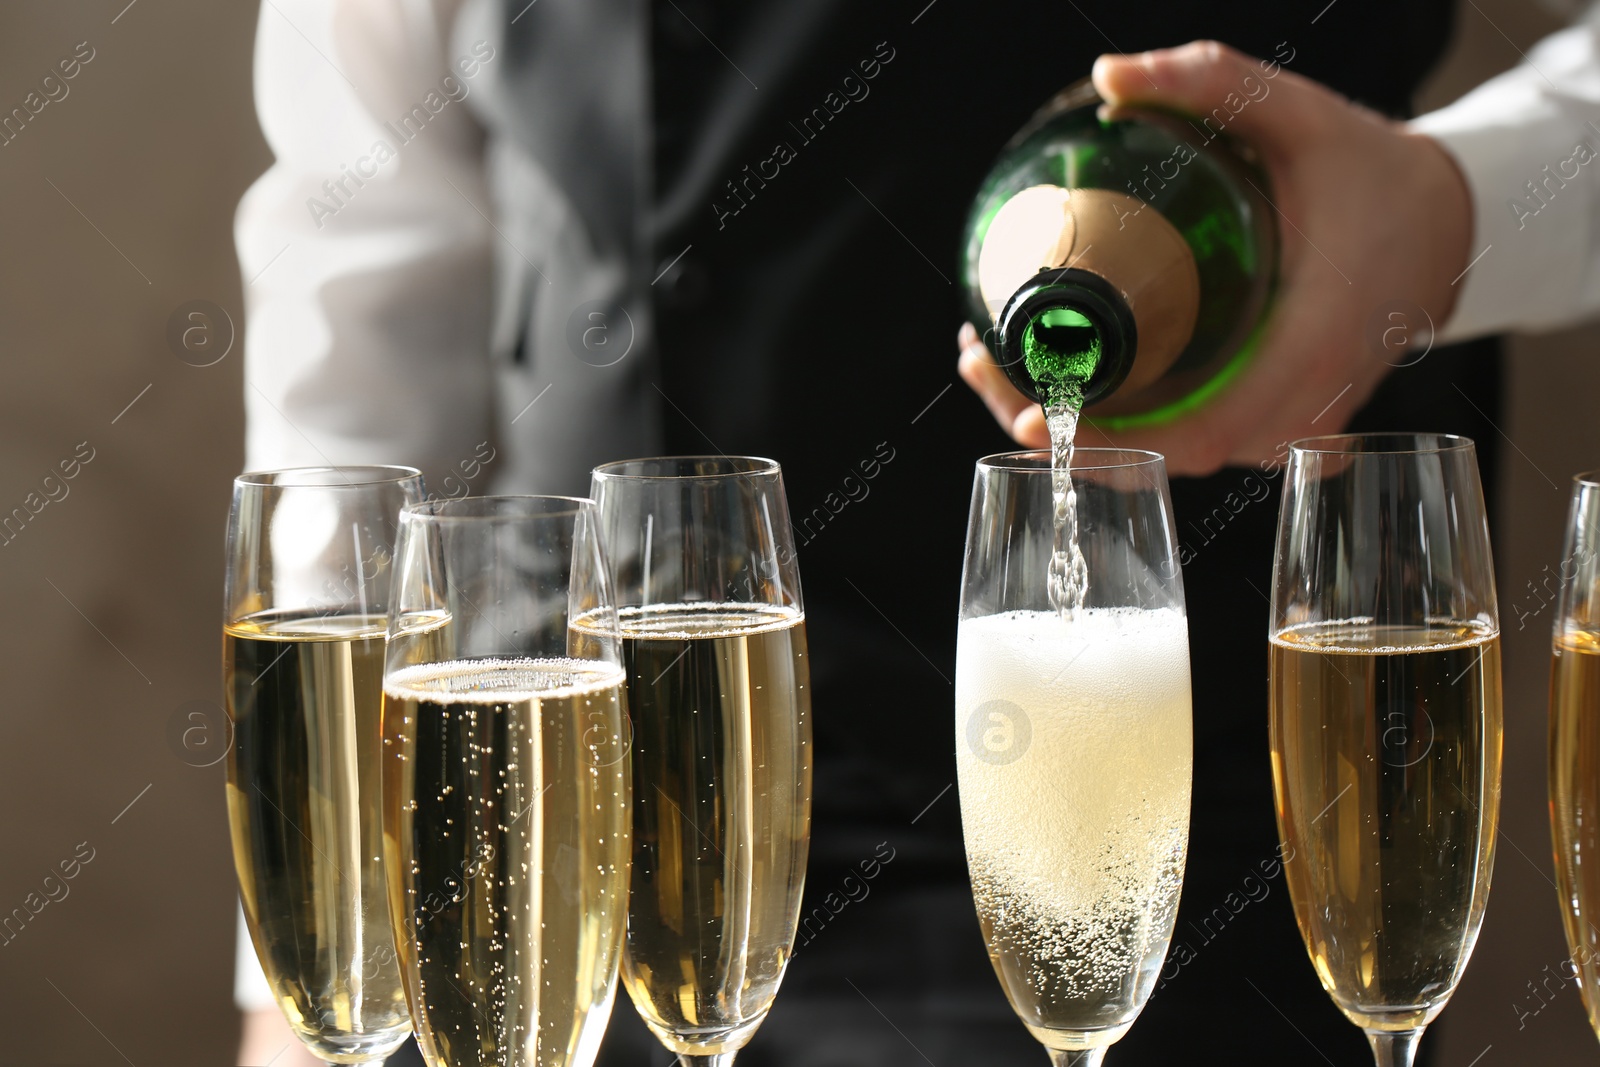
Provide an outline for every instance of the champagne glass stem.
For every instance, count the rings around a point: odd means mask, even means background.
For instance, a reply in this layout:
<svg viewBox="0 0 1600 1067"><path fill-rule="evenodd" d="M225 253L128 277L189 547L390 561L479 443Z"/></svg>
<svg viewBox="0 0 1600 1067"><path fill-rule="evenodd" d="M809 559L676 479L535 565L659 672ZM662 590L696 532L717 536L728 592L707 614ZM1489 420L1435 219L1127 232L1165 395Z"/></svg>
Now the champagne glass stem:
<svg viewBox="0 0 1600 1067"><path fill-rule="evenodd" d="M1106 1052L1106 1046L1083 1050L1048 1050L1054 1067L1099 1067L1103 1062Z"/></svg>
<svg viewBox="0 0 1600 1067"><path fill-rule="evenodd" d="M1418 1046L1424 1030L1419 1028L1414 1030L1397 1032L1367 1031L1367 1036L1374 1054L1376 1067L1412 1067Z"/></svg>
<svg viewBox="0 0 1600 1067"><path fill-rule="evenodd" d="M678 1060L680 1067L732 1067L736 1052L724 1052L724 1053L704 1055L693 1055L685 1053L679 1053Z"/></svg>

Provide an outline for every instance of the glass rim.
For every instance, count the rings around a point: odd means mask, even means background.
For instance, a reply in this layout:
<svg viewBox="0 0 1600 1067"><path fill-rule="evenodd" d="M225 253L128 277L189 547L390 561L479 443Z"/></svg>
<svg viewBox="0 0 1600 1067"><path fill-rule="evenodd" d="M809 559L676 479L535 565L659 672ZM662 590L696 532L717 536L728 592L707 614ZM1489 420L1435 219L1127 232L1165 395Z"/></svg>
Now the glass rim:
<svg viewBox="0 0 1600 1067"><path fill-rule="evenodd" d="M1096 470L1133 469L1154 465L1164 465L1164 455L1150 450L1108 447L1075 448L1071 468L1073 472ZM1049 449L1032 449L991 454L977 460L978 469L1013 472L1050 472L1054 456ZM1096 457L1104 457L1104 461L1096 463ZM1125 457L1118 461L1110 457Z"/></svg>
<svg viewBox="0 0 1600 1067"><path fill-rule="evenodd" d="M637 458L609 462L594 467L591 472L592 479L607 481L701 481L780 474L781 466L776 460L755 456L731 456L724 454L681 455ZM651 472L643 469L652 465L675 465L702 464L726 468L702 472L696 471L680 473L672 471Z"/></svg>
<svg viewBox="0 0 1600 1067"><path fill-rule="evenodd" d="M1572 476L1571 480L1575 486L1580 486L1600 488L1600 468L1577 473Z"/></svg>
<svg viewBox="0 0 1600 1067"><path fill-rule="evenodd" d="M400 483L421 478L423 474L419 469L405 465L359 464L350 466L326 465L279 468L244 472L234 478L234 486L242 488L321 488L334 489L357 488Z"/></svg>
<svg viewBox="0 0 1600 1067"><path fill-rule="evenodd" d="M576 517L591 512L597 507L591 498L559 495L509 494L423 500L407 504L400 511L400 520L440 524L447 523L484 523L525 521L535 519Z"/></svg>
<svg viewBox="0 0 1600 1067"><path fill-rule="evenodd" d="M1289 443L1292 453L1357 457L1362 456L1399 456L1466 452L1475 450L1475 441L1463 435L1427 432L1374 432L1324 435L1301 438ZM1397 445L1409 441L1408 447L1363 447L1364 443L1368 445L1386 441Z"/></svg>

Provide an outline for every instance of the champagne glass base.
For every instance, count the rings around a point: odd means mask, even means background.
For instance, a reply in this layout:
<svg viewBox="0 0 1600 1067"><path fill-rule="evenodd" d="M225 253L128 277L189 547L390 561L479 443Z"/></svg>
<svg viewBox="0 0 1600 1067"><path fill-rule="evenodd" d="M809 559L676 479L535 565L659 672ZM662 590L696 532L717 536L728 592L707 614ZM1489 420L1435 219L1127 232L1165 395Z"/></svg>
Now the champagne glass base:
<svg viewBox="0 0 1600 1067"><path fill-rule="evenodd" d="M667 1049L678 1057L678 1063L684 1067L729 1067L733 1062L733 1056L748 1043L765 1018L765 1011L731 1025L684 1032L679 1032L659 1024L641 1010L646 1026Z"/></svg>
<svg viewBox="0 0 1600 1067"><path fill-rule="evenodd" d="M1103 1062L1107 1049L1103 1046L1098 1048L1078 1050L1048 1050L1054 1067L1099 1067Z"/></svg>
<svg viewBox="0 0 1600 1067"><path fill-rule="evenodd" d="M356 1034L315 1034L296 1030L296 1035L313 1058L329 1067L352 1067L381 1064L404 1043L412 1031L409 1023L402 1028Z"/></svg>
<svg viewBox="0 0 1600 1067"><path fill-rule="evenodd" d="M1373 1051L1376 1067L1411 1067L1424 1030L1420 1027L1413 1030L1401 1031L1383 1031L1369 1030L1365 1031Z"/></svg>

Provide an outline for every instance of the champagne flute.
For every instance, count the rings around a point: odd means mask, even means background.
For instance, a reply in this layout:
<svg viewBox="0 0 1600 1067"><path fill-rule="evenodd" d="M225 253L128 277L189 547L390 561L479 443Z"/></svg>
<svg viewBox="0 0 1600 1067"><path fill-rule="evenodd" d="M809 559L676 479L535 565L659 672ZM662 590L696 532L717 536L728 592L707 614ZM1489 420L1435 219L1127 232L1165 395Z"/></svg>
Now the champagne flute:
<svg viewBox="0 0 1600 1067"><path fill-rule="evenodd" d="M1053 481L1049 451L987 456L977 467L966 545L956 665L957 760L963 829L976 907L993 966L1013 1008L1057 1066L1095 1067L1131 1026L1151 994L1174 927L1186 856L1192 769L1191 695L1185 606L1163 458L1152 452L1079 448L1070 474L1077 492L1078 538L1089 576L1085 608L1062 613L1050 607L1047 579L1055 543Z"/></svg>
<svg viewBox="0 0 1600 1067"><path fill-rule="evenodd" d="M330 1064L379 1063L406 1039L410 1025L393 942L381 860L379 715L385 628L397 517L402 505L422 499L421 475L405 467L331 467L248 473L236 479L229 521L223 646L226 700L237 733L228 760L228 806L235 862L248 927L267 980L291 1027L313 1055Z"/></svg>
<svg viewBox="0 0 1600 1067"><path fill-rule="evenodd" d="M1433 434L1376 434L1313 438L1296 442L1290 452L1275 555L1270 636L1271 750L1278 823L1288 886L1298 924L1318 977L1341 1011L1367 1033L1378 1067L1409 1067L1423 1031L1452 995L1475 944L1488 895L1499 803L1502 728L1498 613L1487 526L1474 445L1465 438Z"/></svg>
<svg viewBox="0 0 1600 1067"><path fill-rule="evenodd" d="M1600 853L1600 472L1591 472L1574 479L1563 557L1558 569L1560 587L1554 624L1549 747L1549 801L1561 911L1574 972L1593 1029L1600 1035L1600 888L1600 874L1595 871L1595 856Z"/></svg>
<svg viewBox="0 0 1600 1067"><path fill-rule="evenodd" d="M593 489L618 577L622 646L633 720L634 858L623 978L635 1005L654 1035L688 1067L729 1065L765 1018L781 982L797 929L808 847L811 788L810 701L803 606L781 471L771 460L738 457L676 457L617 462L594 470Z"/></svg>
<svg viewBox="0 0 1600 1067"><path fill-rule="evenodd" d="M629 765L623 727L626 716L612 583L591 500L554 497L482 497L414 504L403 511L383 682L384 848L395 934L418 1042L429 1067L583 1067L593 1063L613 1002L625 915L629 859Z"/></svg>

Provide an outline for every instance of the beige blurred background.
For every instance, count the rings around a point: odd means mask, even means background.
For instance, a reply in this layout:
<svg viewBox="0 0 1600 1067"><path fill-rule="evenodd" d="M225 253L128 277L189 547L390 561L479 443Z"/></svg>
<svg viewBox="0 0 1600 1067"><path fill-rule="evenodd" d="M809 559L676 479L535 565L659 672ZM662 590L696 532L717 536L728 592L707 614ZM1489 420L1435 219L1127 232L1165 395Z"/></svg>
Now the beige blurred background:
<svg viewBox="0 0 1600 1067"><path fill-rule="evenodd" d="M0 514L40 501L42 477L76 452L94 457L0 552L0 677L0 916L24 904L62 860L94 856L17 936L0 940L0 1063L210 1067L234 1063L238 1024L231 998L235 898L223 811L222 771L174 741L186 703L219 698L217 623L228 481L241 464L242 378L238 347L209 368L180 362L167 342L168 317L191 300L219 304L240 326L242 285L231 245L231 216L242 190L270 162L250 105L250 60L257 5L181 0L33 0L0 8L0 113L7 113L83 41L94 57L0 154ZM1506 799L1495 884L1484 932L1465 982L1439 1028L1449 1067L1600 1062L1574 990L1554 980L1564 954L1551 875L1543 764L1549 611L1535 590L1558 561L1568 475L1599 464L1600 330L1513 343L1498 547L1507 657ZM1435 104L1516 61L1530 43L1559 24L1555 11L1520 0L1466 0L1452 57L1427 94Z"/></svg>

